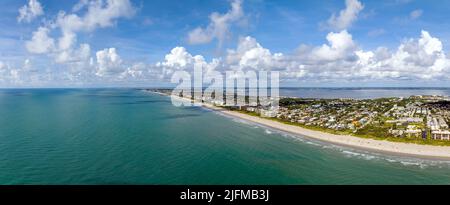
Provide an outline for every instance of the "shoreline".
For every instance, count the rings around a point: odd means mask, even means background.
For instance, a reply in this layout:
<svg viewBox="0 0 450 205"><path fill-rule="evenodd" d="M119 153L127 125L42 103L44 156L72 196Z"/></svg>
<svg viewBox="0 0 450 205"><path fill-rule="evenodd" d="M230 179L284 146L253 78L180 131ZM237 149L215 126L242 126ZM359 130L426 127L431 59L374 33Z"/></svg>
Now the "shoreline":
<svg viewBox="0 0 450 205"><path fill-rule="evenodd" d="M204 103L198 103L203 107L207 108L214 111L222 113L229 116L249 121L267 127L296 135L300 135L309 138L333 144L344 146L371 151L397 155L409 156L417 158L440 160L450 160L450 146L442 146L424 145L409 143L394 142L385 140L379 140L363 138L349 135L339 135L313 130L272 120L241 113L239 112L229 110ZM170 97L170 95L154 92L158 94ZM188 99L180 98L183 100L190 100Z"/></svg>

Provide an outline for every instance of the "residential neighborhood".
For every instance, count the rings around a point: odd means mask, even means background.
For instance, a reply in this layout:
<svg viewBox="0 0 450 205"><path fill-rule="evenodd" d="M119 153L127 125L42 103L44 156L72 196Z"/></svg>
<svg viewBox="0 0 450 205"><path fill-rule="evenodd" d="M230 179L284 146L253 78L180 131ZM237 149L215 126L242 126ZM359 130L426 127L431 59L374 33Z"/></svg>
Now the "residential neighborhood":
<svg viewBox="0 0 450 205"><path fill-rule="evenodd" d="M350 132L356 134L369 135L383 137L416 138L439 140L450 140L450 132L448 123L450 119L450 102L447 97L439 96L412 96L407 98L392 98L370 99L359 100L355 99L315 99L285 98L281 99L280 104L276 118L309 127L317 127L335 131ZM247 108L247 111L256 110L253 108Z"/></svg>

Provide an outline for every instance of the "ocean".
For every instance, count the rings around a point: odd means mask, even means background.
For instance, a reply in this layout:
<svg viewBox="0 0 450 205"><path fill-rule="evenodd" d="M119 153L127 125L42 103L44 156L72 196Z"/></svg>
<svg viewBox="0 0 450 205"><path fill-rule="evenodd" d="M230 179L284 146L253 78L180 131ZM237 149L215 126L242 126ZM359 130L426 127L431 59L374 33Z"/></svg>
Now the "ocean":
<svg viewBox="0 0 450 205"><path fill-rule="evenodd" d="M0 184L219 184L450 184L450 162L430 160L376 153L339 146L281 132L230 117L199 107L173 107L170 98L136 89L0 89ZM299 89L281 90L282 95L288 93L308 97L342 97L371 98L389 95L434 94L446 94L450 93L447 89L396 89L396 91L379 89L364 91L357 89L309 89Z"/></svg>

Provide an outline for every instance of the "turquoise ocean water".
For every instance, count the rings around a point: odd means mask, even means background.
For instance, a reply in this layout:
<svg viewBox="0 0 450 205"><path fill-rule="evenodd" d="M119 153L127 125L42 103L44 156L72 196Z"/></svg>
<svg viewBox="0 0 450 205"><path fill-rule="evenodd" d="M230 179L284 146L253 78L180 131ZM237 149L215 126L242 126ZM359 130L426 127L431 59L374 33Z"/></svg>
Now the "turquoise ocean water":
<svg viewBox="0 0 450 205"><path fill-rule="evenodd" d="M0 184L450 184L450 162L428 160L374 153L337 146L283 133L240 120L231 118L197 107L173 107L168 97L131 89L58 89L28 90L0 90Z"/></svg>

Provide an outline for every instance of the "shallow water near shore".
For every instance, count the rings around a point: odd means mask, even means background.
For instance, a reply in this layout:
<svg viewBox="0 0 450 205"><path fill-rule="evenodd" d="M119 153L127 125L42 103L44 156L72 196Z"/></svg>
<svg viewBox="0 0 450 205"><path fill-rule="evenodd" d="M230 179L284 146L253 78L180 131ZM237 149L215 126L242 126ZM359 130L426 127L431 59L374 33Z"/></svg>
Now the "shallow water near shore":
<svg viewBox="0 0 450 205"><path fill-rule="evenodd" d="M0 90L0 184L450 184L450 162L446 161L420 159L376 153L329 144L263 127L198 107L174 107L170 102L170 98L134 89L58 89L28 90Z"/></svg>

